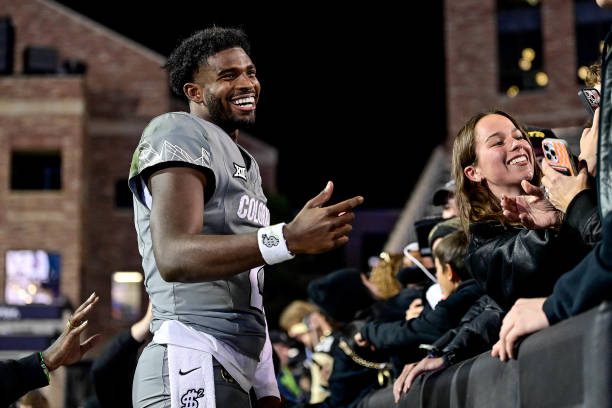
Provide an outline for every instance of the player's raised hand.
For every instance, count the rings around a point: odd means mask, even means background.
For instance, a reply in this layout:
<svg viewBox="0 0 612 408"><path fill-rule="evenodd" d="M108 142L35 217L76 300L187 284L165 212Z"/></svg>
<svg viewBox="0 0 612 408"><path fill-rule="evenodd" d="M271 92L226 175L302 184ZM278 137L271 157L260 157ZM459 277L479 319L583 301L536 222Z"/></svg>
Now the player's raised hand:
<svg viewBox="0 0 612 408"><path fill-rule="evenodd" d="M322 206L328 202L332 195L334 184L330 181L318 195L309 200L293 220L284 227L284 236L287 242L288 249L293 253L298 254L302 253L313 254L324 252L346 244L349 240L348 235L351 230L354 217L353 209L364 201L363 197L357 196L326 207Z"/></svg>

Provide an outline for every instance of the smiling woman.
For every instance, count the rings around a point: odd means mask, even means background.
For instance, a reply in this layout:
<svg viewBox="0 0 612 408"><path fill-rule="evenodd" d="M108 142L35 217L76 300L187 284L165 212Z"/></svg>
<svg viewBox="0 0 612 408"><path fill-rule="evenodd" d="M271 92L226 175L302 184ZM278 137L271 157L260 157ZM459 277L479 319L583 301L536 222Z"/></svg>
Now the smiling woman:
<svg viewBox="0 0 612 408"><path fill-rule="evenodd" d="M517 198L529 194L536 194L531 198L522 200L523 205L545 206L547 202L538 187L541 175L540 170L534 159L533 150L523 128L512 116L500 110L476 114L462 127L454 141L452 166L457 187L457 196L462 224L469 233L470 243L466 261L473 275L497 303L506 310L520 297L544 296L550 293L555 282L563 272L577 263L588 250L578 236L563 228L559 229L560 217L548 229L528 230L519 223L505 218L501 203L507 197Z"/></svg>
<svg viewBox="0 0 612 408"><path fill-rule="evenodd" d="M500 201L504 195L513 196L525 193L520 184L524 179L538 185L541 176L539 168L535 163L532 147L522 126L508 114L502 111L491 111L475 115L462 127L454 141L453 156L453 170L458 191L457 200L462 221L466 227L468 223L489 219L504 221Z"/></svg>
<svg viewBox="0 0 612 408"><path fill-rule="evenodd" d="M520 181L525 180L531 181L534 174L534 157L531 145L523 130L519 129L515 123L507 116L502 113L494 113L484 117L477 123L474 133L476 137L476 158L474 164L466 166L463 170L469 181L481 183L486 182L486 185L493 195L500 199L505 195L511 196L523 193Z"/></svg>

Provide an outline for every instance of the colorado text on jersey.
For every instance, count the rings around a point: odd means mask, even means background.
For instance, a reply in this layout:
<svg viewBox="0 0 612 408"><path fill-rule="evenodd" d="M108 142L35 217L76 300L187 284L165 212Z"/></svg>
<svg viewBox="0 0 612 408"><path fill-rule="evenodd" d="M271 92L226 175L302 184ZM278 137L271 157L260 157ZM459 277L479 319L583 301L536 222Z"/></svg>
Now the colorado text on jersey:
<svg viewBox="0 0 612 408"><path fill-rule="evenodd" d="M237 212L237 216L242 219L246 219L261 226L268 226L270 222L270 213L265 203L252 197L250 197L246 194L243 194L240 199L239 207Z"/></svg>

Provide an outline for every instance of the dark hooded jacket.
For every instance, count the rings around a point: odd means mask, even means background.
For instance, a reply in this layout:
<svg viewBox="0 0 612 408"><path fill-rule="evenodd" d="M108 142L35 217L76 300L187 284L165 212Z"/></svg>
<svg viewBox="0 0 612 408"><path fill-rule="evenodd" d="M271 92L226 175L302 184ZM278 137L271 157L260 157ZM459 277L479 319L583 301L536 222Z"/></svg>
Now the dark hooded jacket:
<svg viewBox="0 0 612 408"><path fill-rule="evenodd" d="M451 364L472 357L490 349L499 338L499 333L501 326L502 319L504 314L500 307L487 295L483 295L468 311L462 318L459 326L449 331L439 338L433 345L431 355L444 355L448 358L447 363Z"/></svg>
<svg viewBox="0 0 612 408"><path fill-rule="evenodd" d="M447 331L459 325L461 319L470 308L484 293L475 280L471 279L460 284L457 289L446 299L439 302L434 310L423 312L419 317L406 321L406 320L384 323L371 322L362 327L360 331L363 338L377 349L384 350L400 356L403 363L417 360L423 355L418 345L425 344L430 344L434 342Z"/></svg>

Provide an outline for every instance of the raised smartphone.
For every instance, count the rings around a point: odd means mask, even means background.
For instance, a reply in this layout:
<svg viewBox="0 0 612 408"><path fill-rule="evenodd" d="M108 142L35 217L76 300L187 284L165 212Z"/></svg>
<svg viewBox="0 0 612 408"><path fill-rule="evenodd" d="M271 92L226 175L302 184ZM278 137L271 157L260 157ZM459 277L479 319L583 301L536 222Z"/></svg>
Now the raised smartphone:
<svg viewBox="0 0 612 408"><path fill-rule="evenodd" d="M595 110L599 107L600 99L600 95L598 90L594 88L586 88L579 90L578 94L585 108L592 118L594 114Z"/></svg>
<svg viewBox="0 0 612 408"><path fill-rule="evenodd" d="M544 154L544 158L552 168L565 175L572 176L576 176L577 172L576 161L569 149L567 142L562 139L545 138L542 142L542 146Z"/></svg>

